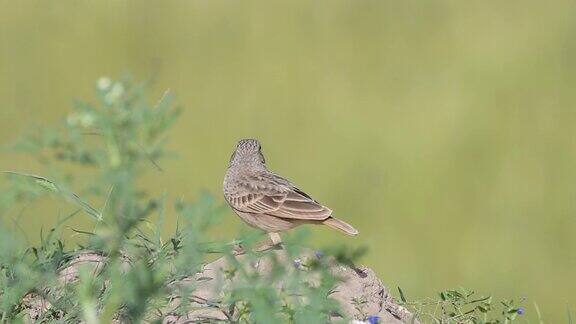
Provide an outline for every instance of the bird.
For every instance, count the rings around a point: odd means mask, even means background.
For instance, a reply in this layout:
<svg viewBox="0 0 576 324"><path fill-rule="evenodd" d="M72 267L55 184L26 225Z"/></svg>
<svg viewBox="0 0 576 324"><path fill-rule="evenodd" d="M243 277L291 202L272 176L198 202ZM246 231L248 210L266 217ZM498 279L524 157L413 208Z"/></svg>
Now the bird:
<svg viewBox="0 0 576 324"><path fill-rule="evenodd" d="M287 179L268 170L260 142L256 139L243 139L238 141L235 149L231 156L223 183L223 190L225 199L234 212L247 224L269 234L273 246L279 245L281 241L280 233L303 224L310 224L325 225L351 236L355 236L359 233L353 226L332 216L332 210L314 199Z"/></svg>

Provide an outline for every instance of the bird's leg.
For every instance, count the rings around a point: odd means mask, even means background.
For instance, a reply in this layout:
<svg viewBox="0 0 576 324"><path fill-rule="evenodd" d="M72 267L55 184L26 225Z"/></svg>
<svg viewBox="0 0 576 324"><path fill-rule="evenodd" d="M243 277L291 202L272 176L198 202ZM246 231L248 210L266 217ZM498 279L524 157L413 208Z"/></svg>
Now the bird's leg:
<svg viewBox="0 0 576 324"><path fill-rule="evenodd" d="M268 233L270 238L269 240L262 241L254 247L254 251L261 252L269 250L278 247L282 244L282 240L279 233ZM241 242L234 242L232 250L233 255L237 255L236 256L245 254L247 252Z"/></svg>
<svg viewBox="0 0 576 324"><path fill-rule="evenodd" d="M280 234L276 232L270 232L269 235L273 246L276 246L282 243L282 240Z"/></svg>
<svg viewBox="0 0 576 324"><path fill-rule="evenodd" d="M270 240L266 240L260 243L255 249L255 251L261 252L275 248L280 246L282 242L280 234L271 232L272 233L268 233L270 238Z"/></svg>

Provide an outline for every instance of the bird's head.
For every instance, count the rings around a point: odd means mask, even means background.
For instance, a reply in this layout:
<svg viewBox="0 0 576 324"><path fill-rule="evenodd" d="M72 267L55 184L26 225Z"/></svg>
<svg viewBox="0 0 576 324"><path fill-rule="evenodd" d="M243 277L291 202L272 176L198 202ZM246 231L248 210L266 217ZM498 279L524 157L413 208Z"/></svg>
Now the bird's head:
<svg viewBox="0 0 576 324"><path fill-rule="evenodd" d="M238 142L236 148L232 155L230 159L230 166L240 166L261 167L265 166L265 160L261 150L261 146L258 140L254 139L243 139Z"/></svg>

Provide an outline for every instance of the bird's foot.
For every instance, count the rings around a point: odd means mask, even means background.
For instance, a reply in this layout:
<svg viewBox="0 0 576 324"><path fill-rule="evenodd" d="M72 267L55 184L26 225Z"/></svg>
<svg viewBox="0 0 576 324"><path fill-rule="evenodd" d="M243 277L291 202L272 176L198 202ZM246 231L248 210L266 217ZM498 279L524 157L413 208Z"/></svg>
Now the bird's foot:
<svg viewBox="0 0 576 324"><path fill-rule="evenodd" d="M279 250L283 249L282 239L278 233L269 233L269 239L263 241L256 245L253 249L254 252L262 252L274 249ZM243 245L240 241L233 242L232 253L235 256L246 254L247 252Z"/></svg>
<svg viewBox="0 0 576 324"><path fill-rule="evenodd" d="M274 249L278 250L279 249L283 249L282 242L280 235L277 233L268 233L269 235L269 239L264 241L259 244L258 245L255 250L259 252L261 252Z"/></svg>
<svg viewBox="0 0 576 324"><path fill-rule="evenodd" d="M260 243L255 247L254 251L258 252L262 252L270 250L279 250L283 249L282 243L274 244L267 240Z"/></svg>

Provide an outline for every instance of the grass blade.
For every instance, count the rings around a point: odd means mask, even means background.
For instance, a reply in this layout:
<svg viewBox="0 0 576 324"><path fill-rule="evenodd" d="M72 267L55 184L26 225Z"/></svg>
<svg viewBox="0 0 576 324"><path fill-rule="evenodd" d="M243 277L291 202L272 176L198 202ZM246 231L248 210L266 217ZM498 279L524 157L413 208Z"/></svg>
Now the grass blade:
<svg viewBox="0 0 576 324"><path fill-rule="evenodd" d="M23 177L33 181L40 186L47 190L58 194L62 196L66 199L80 206L83 211L98 221L102 221L102 216L100 212L99 212L89 204L81 199L80 197L73 192L66 189L58 185L54 182L44 177L36 175L12 171L2 171L2 173Z"/></svg>

